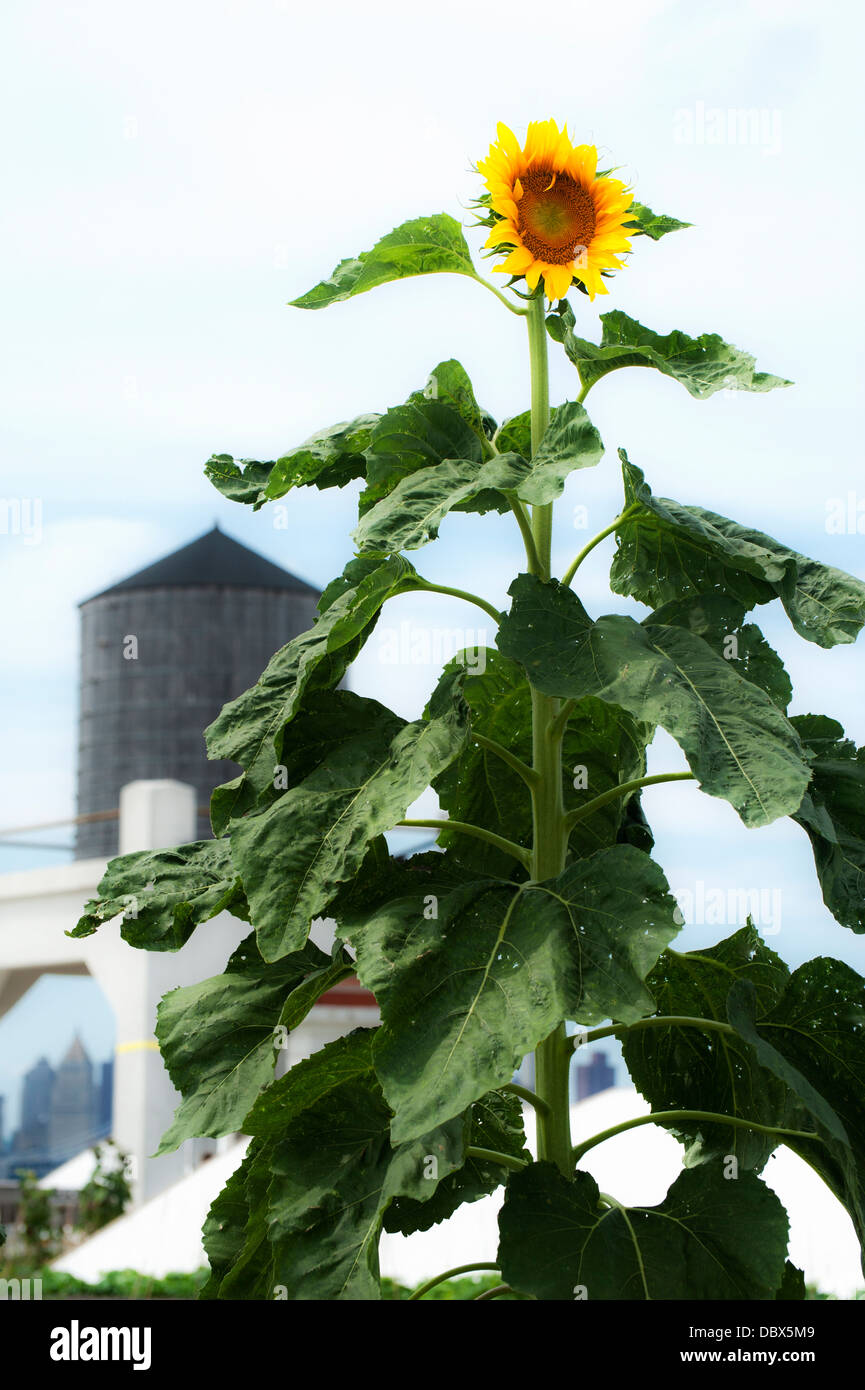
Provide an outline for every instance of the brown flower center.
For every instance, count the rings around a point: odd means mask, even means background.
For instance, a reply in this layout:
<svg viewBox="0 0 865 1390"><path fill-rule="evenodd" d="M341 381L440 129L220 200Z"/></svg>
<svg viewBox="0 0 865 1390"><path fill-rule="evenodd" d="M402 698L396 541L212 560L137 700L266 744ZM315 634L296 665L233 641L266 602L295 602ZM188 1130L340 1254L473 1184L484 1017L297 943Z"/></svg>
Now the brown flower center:
<svg viewBox="0 0 865 1390"><path fill-rule="evenodd" d="M596 223L594 203L589 191L564 174L554 176L550 171L532 170L520 178L524 195L517 202L519 217L517 226L522 242L535 258L553 264L565 264L576 258L580 248L588 248L594 235Z"/></svg>

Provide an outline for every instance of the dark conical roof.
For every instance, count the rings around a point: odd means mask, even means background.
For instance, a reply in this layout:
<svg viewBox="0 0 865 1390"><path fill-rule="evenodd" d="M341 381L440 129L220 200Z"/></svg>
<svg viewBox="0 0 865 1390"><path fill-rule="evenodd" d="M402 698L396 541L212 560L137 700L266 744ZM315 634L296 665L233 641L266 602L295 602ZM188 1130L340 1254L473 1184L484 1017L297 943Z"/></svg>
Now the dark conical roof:
<svg viewBox="0 0 865 1390"><path fill-rule="evenodd" d="M274 590L289 590L318 596L319 590L228 536L215 525L212 530L187 545L84 601L126 591L157 587L220 586Z"/></svg>

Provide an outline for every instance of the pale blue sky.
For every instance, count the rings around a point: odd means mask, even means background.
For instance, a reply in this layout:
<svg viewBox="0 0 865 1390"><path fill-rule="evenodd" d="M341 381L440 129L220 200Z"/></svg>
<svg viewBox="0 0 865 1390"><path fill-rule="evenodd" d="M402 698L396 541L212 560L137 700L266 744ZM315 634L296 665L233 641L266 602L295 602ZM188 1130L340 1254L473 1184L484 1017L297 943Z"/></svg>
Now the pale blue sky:
<svg viewBox="0 0 865 1390"><path fill-rule="evenodd" d="M569 482L554 544L560 571L588 536L615 514L619 493L615 448L625 444L656 490L758 526L806 552L865 577L865 536L826 532L827 507L852 490L862 505L861 6L833 1L741 0L720 7L656 0L577 10L553 0L538 14L508 0L491 8L443 0L432 12L395 3L300 8L293 0L157 1L143 8L86 0L74 7L9 0L4 19L2 281L6 331L1 376L3 497L40 499L42 542L0 534L4 824L38 821L72 813L78 601L219 522L232 534L318 585L340 570L350 551L354 493L297 493L290 498L289 527L222 501L202 476L212 451L273 458L316 428L397 402L443 357L458 356L497 417L528 405L523 327L480 289L457 276L394 284L316 315L284 307L342 258L370 245L397 222L427 211L461 212L478 189L470 162L485 154L499 118L521 131L528 120L553 115L622 169L639 198L696 226L635 251L607 299L573 297L581 331L592 336L599 312L617 306L658 330L715 331L756 354L759 365L797 384L768 396L724 394L697 403L673 382L639 370L617 373L595 389L588 406L607 444L607 459ZM832 921L822 904L803 832L789 822L746 833L730 808L687 787L659 788L645 798L659 855L674 888L702 883L783 890L782 930L771 941L793 964L819 952L865 967L865 944ZM802 643L773 609L756 618L784 656L797 689L793 709L840 717L857 742L865 741L865 645L826 652ZM441 543L417 554L419 569L438 580L483 591L500 604L520 562L520 539L507 519L448 518ZM377 638L355 667L354 686L414 715L435 677L434 668L383 663ZM477 630L476 611L433 597L401 599L381 622ZM581 570L583 599L594 613L629 607L603 595L609 543ZM0 1024L0 1052L28 1064L47 1049L34 1032L31 1057L20 1029L31 999ZM79 982L65 982L67 1008L51 995L52 1048L63 1048L83 998ZM730 111L757 111L754 139L716 142ZM552 381L555 400L574 395L573 371L554 349ZM0 848L0 872L59 857ZM724 935L726 926L691 926L682 941L696 945ZM653 750L653 767L681 766L667 739ZM573 506L589 507L589 532L572 527Z"/></svg>

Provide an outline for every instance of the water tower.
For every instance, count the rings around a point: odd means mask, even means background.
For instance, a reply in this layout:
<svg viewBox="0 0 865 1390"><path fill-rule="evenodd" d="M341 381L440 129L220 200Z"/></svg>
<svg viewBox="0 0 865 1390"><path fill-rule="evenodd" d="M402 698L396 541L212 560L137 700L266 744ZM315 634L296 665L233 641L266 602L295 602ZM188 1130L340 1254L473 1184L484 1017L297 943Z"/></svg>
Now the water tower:
<svg viewBox="0 0 865 1390"><path fill-rule="evenodd" d="M202 537L81 603L81 655L77 811L80 815L117 809L121 787L133 781L166 778L192 785L198 794L198 838L209 837L208 803L213 787L238 775L235 763L207 760L203 731L225 703L255 683L274 651L313 624L320 591L214 528ZM76 859L113 856L118 850L116 818L86 822L77 826Z"/></svg>

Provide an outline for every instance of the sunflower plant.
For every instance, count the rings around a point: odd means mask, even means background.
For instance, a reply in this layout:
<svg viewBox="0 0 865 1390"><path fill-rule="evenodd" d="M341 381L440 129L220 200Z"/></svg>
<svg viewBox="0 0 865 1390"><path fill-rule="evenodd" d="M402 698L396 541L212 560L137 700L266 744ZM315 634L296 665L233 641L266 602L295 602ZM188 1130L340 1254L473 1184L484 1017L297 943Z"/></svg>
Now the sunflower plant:
<svg viewBox="0 0 865 1390"><path fill-rule="evenodd" d="M689 225L654 213L552 120L530 125L523 144L504 126L483 162L475 213L502 282L479 276L460 224L445 213L408 220L292 303L315 311L408 276L455 273L484 285L527 330L531 405L498 425L481 406L460 362L445 360L405 403L325 429L271 462L213 456L206 471L224 497L257 509L299 487L338 488L361 481L355 557L323 593L315 625L275 654L255 687L228 703L206 733L209 754L241 767L212 797L213 840L114 859L73 935L120 916L120 933L136 948L177 951L199 924L226 909L251 926L221 975L167 994L158 1011L157 1040L182 1099L161 1151L193 1136L250 1135L247 1156L213 1206L205 1226L210 1298L379 1299L379 1233L416 1233L503 1187L495 1286L482 1294L541 1299L802 1299L803 1275L787 1260L788 1216L760 1174L775 1147L786 1144L824 1178L862 1236L865 1223L865 981L843 962L822 955L791 972L749 920L710 949L673 950L684 921L658 863L640 797L644 786L693 780L753 829L790 816L810 839L824 900L842 927L865 931L865 757L830 715L788 715L792 687L781 660L748 614L777 598L800 637L823 648L853 641L865 622L865 584L701 505L659 497L623 449L621 510L561 568L552 557L552 509L572 472L599 465L604 448L584 401L612 373L639 366L667 375L701 401L728 387L758 393L790 385L714 334L655 333L617 308L601 316L601 342L582 337L573 302L606 294L632 249ZM495 647L447 663L421 717L411 722L343 686L344 675L391 599L416 590L452 594L481 609L497 630ZM407 556L434 540L449 511L511 514L524 556L503 613L486 597L426 580ZM600 1190L583 1159L613 1134L642 1122L665 1127L683 1144L683 1169L660 1204L634 1207ZM569 1127L569 1074L576 1047L608 1036L620 1040L628 1070L652 1112L575 1145ZM338 980L355 973L376 998L381 1023L340 1037L274 1080L280 1042ZM614 535L610 588L645 607L644 616L590 615L574 587L586 555ZM550 406L547 363L551 340L577 370L573 399ZM433 828L436 850L394 856L385 836L401 824ZM647 773L647 748L660 727L680 745L684 766ZM326 916L336 924L330 956L308 941L311 922ZM407 810L431 786L443 814L412 821ZM514 1078L533 1053L532 1088Z"/></svg>

